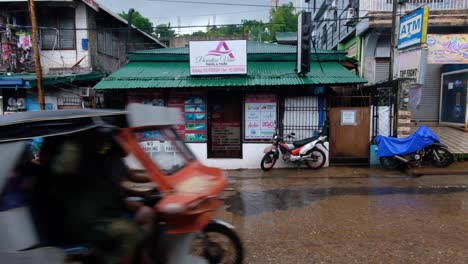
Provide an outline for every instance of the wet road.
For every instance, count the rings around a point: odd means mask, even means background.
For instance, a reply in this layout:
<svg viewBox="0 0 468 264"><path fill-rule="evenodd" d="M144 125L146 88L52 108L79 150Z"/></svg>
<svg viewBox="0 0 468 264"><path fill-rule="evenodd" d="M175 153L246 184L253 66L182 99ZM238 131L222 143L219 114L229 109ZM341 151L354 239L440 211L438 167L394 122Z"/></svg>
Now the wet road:
<svg viewBox="0 0 468 264"><path fill-rule="evenodd" d="M468 263L468 176L427 176L413 178L397 172L389 173L379 170L339 168L333 168L319 171L301 170L274 170L268 173L257 171L236 171L228 173L232 188L225 193L225 206L219 213L218 217L235 225L243 240L247 255L245 263Z"/></svg>

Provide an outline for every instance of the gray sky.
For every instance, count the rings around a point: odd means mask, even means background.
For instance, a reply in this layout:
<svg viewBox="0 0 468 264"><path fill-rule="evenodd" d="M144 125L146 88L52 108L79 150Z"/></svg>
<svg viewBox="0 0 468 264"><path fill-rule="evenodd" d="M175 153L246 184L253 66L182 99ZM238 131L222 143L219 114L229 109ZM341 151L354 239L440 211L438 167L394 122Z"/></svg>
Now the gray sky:
<svg viewBox="0 0 468 264"><path fill-rule="evenodd" d="M182 34L205 29L208 22L212 25L215 24L235 24L240 23L242 19L254 19L268 21L269 13L269 8L261 7L252 7L232 6L177 3L158 2L149 0L96 0L118 14L123 10L128 11L131 7L138 11L144 16L149 18L155 25L163 23L171 23L171 26L177 26L180 16L180 25L184 26L205 25L205 28L186 28L176 29L176 32ZM224 3L248 4L263 5L271 5L272 0L239 0L235 1L227 0L187 0L194 1ZM295 6L305 5L303 0L280 0L280 3L293 2Z"/></svg>

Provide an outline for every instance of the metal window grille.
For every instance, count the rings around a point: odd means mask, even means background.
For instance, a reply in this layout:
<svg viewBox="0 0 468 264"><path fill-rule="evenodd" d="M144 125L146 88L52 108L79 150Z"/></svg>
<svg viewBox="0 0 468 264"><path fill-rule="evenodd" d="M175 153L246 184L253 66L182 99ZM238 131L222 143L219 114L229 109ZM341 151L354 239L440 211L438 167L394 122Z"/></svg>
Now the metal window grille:
<svg viewBox="0 0 468 264"><path fill-rule="evenodd" d="M283 103L283 114L282 121L280 125L280 132L284 135L294 132L296 135L296 140L314 136L321 132L321 126L325 118L326 109L324 106L320 106L318 96L296 96L294 97L286 97Z"/></svg>
<svg viewBox="0 0 468 264"><path fill-rule="evenodd" d="M394 111L396 99L396 93L392 87L380 87L375 90L372 95L372 125L373 137L378 135L389 136L394 136Z"/></svg>

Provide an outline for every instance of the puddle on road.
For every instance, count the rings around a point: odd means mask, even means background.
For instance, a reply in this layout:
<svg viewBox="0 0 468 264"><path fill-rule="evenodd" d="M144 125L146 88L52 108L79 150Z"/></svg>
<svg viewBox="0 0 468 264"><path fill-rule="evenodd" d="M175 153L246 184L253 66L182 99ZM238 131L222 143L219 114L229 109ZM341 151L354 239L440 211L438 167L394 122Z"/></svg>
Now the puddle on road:
<svg viewBox="0 0 468 264"><path fill-rule="evenodd" d="M241 215L250 215L259 214L263 212L270 212L278 210L287 210L290 208L299 208L308 206L319 200L335 196L347 195L376 196L401 194L410 195L442 195L463 192L468 192L468 186L455 186L451 187L443 186L433 186L415 187L411 186L409 187L343 187L321 188L312 188L276 189L261 191L250 192L248 191L235 194L224 199L227 206L226 211Z"/></svg>

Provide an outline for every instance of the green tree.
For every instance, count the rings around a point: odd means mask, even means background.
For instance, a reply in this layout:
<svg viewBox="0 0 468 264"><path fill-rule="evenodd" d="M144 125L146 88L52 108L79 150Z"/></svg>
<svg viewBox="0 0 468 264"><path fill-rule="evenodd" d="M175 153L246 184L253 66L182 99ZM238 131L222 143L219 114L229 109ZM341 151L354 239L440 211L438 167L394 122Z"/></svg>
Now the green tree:
<svg viewBox="0 0 468 264"><path fill-rule="evenodd" d="M270 11L270 23L268 27L271 36L275 36L277 32L296 32L297 30L298 19L299 13L296 13L294 7L292 3L287 3L289 4L284 4L277 8Z"/></svg>
<svg viewBox="0 0 468 264"><path fill-rule="evenodd" d="M154 34L158 37L174 37L175 35L175 30L172 29L170 23L166 24L160 24L155 27Z"/></svg>
<svg viewBox="0 0 468 264"><path fill-rule="evenodd" d="M153 23L147 18L141 15L138 11L134 11L132 15L132 24L136 27L146 32L151 34L154 33ZM127 13L124 11L122 11L119 15L123 18L127 20L128 20L128 13Z"/></svg>
<svg viewBox="0 0 468 264"><path fill-rule="evenodd" d="M272 37L270 33L267 28L266 24L262 21L252 20L241 20L242 24L243 24L242 28L244 34L249 35L249 40L256 41L271 41Z"/></svg>

